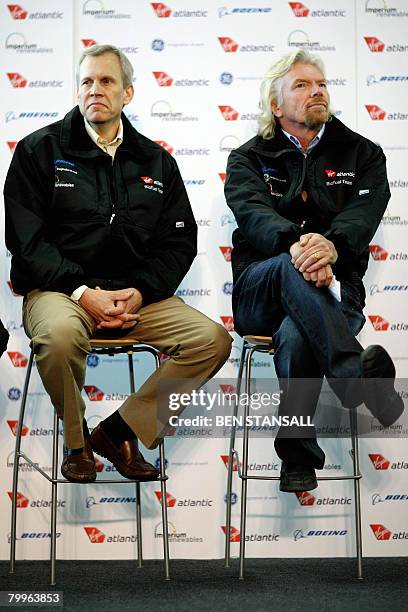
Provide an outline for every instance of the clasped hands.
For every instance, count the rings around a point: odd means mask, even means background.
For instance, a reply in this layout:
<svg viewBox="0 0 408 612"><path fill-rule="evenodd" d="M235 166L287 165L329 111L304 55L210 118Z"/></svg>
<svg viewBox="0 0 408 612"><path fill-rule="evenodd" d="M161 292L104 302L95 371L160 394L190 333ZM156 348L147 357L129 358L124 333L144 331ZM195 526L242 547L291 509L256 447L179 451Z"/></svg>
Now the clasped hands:
<svg viewBox="0 0 408 612"><path fill-rule="evenodd" d="M323 236L316 233L309 233L301 236L299 241L293 244L290 248L293 266L302 274L306 281L315 283L315 287L329 287L333 279L333 273L331 265L337 261L338 255L334 244Z"/></svg>
<svg viewBox="0 0 408 612"><path fill-rule="evenodd" d="M137 313L142 305L142 295L137 289L133 288L112 291L104 290L97 286L95 289L87 288L84 292L79 300L80 305L90 314L97 323L97 329L118 329L122 330L134 328L141 316Z"/></svg>

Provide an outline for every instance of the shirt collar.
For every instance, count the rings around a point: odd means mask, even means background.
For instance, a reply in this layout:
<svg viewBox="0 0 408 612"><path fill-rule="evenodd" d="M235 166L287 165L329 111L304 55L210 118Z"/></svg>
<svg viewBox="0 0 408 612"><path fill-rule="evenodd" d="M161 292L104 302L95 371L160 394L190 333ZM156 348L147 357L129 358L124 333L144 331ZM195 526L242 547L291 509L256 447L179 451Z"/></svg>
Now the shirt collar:
<svg viewBox="0 0 408 612"><path fill-rule="evenodd" d="M304 153L302 146L298 138L282 129L282 131L289 140L305 155L311 151L318 143L322 137L325 130L325 123L319 131L309 144L307 148L306 153Z"/></svg>
<svg viewBox="0 0 408 612"><path fill-rule="evenodd" d="M123 140L123 126L122 119L120 119L119 128L116 137L110 142L109 142L98 135L96 132L87 121L85 117L84 118L85 128L88 134L95 144L99 145L115 145L117 142L117 147Z"/></svg>

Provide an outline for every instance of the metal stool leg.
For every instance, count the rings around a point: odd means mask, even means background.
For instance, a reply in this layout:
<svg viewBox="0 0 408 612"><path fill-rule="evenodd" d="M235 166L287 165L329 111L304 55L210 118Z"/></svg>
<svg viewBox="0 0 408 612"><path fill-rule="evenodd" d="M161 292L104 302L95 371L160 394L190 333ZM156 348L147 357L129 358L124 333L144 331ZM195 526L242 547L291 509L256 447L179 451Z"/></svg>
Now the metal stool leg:
<svg viewBox="0 0 408 612"><path fill-rule="evenodd" d="M57 494L58 462L58 438L59 434L58 423L58 417L55 411L54 414L53 448L52 459L52 494L51 517L51 538L50 551L51 573L50 585L56 585L56 544Z"/></svg>
<svg viewBox="0 0 408 612"><path fill-rule="evenodd" d="M29 361L28 363L21 403L15 447L13 471L12 500L11 525L10 562L10 573L14 573L15 571L16 536L17 501L20 453L23 424L30 378L32 370L34 355L33 349L31 351Z"/></svg>
<svg viewBox="0 0 408 612"><path fill-rule="evenodd" d="M241 498L241 510L240 533L239 569L239 579L244 580L244 574L245 548L246 524L247 498L247 489L248 483L247 479L248 469L248 449L249 439L248 434L247 419L249 412L249 401L245 405L244 414L243 445L242 477ZM251 367L253 354L257 348L255 347L249 350L246 361L245 376L245 390L246 396L249 400L251 383Z"/></svg>
<svg viewBox="0 0 408 612"><path fill-rule="evenodd" d="M137 564L140 569L143 564L142 530L141 511L141 495L140 484L138 481L135 485L136 501L136 520L137 542ZM134 371L133 364L133 352L129 351L128 354L129 378L130 384L130 391L132 395L135 391Z"/></svg>
<svg viewBox="0 0 408 612"><path fill-rule="evenodd" d="M359 448L358 441L358 429L357 424L356 409L350 409L350 416L351 433L352 447L353 463L354 485L355 513L356 543L357 571L357 577L359 580L363 580L362 571L362 544L361 521L361 507L360 484Z"/></svg>
<svg viewBox="0 0 408 612"><path fill-rule="evenodd" d="M163 533L163 546L164 550L165 572L165 579L170 581L169 564L169 551L168 528L167 502L166 481L165 465L164 446L164 441L162 440L159 445L160 461L161 492L161 497Z"/></svg>
<svg viewBox="0 0 408 612"><path fill-rule="evenodd" d="M233 465L233 452L235 447L236 429L235 421L231 429L230 444L229 448L228 461L227 491L226 504L226 519L225 542L225 558L224 567L230 567L230 543L231 521L231 515L232 503L231 499L232 493ZM233 415L235 420L238 413L238 400L240 393L242 381L242 377L245 358L247 348L245 339L242 348L241 356L237 380L236 392L237 398L234 407Z"/></svg>

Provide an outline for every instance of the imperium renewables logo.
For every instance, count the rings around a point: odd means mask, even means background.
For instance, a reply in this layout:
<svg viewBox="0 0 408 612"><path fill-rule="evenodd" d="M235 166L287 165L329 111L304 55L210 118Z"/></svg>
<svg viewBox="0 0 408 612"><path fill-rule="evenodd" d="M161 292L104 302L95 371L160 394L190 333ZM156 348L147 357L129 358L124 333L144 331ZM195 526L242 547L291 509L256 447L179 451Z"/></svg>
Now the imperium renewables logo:
<svg viewBox="0 0 408 612"><path fill-rule="evenodd" d="M83 7L82 9L83 15L89 17L97 19L130 19L132 15L118 12L112 8L107 8L102 0L87 0L83 3ZM113 6L114 4L113 0L111 0Z"/></svg>
<svg viewBox="0 0 408 612"><path fill-rule="evenodd" d="M187 115L180 111L174 109L167 100L157 100L151 105L150 114L152 118L160 120L164 122L174 122L179 121L183 122L190 121L199 121L198 115Z"/></svg>
<svg viewBox="0 0 408 612"><path fill-rule="evenodd" d="M328 51L336 51L336 46L328 44L323 44L318 40L311 40L308 33L303 30L298 29L290 32L287 41L287 45L291 48L305 48L311 51L321 51L319 52Z"/></svg>
<svg viewBox="0 0 408 612"><path fill-rule="evenodd" d="M408 11L399 9L394 6L388 6L392 3L385 0L365 0L365 12L376 17L384 18L389 17L399 18L408 16Z"/></svg>
<svg viewBox="0 0 408 612"><path fill-rule="evenodd" d="M8 50L14 51L18 54L39 53L52 53L53 49L49 47L41 47L35 43L28 42L24 34L20 32L13 32L7 36L5 43L5 49Z"/></svg>

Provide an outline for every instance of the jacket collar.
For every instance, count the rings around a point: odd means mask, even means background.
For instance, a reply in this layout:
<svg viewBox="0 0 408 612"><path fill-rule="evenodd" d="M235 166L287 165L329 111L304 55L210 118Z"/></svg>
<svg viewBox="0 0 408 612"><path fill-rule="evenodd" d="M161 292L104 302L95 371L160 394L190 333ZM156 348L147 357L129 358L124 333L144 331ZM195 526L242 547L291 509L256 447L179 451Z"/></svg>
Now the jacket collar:
<svg viewBox="0 0 408 612"><path fill-rule="evenodd" d="M266 140L259 136L255 138L255 142L251 150L259 154L274 157L280 156L284 153L300 152L297 148L283 133L279 125L277 127L274 138ZM335 117L333 117L326 124L326 128L322 137L316 148L317 149L332 142L338 143L345 140L349 142L354 133Z"/></svg>
<svg viewBox="0 0 408 612"><path fill-rule="evenodd" d="M66 153L76 157L85 158L90 158L103 157L107 155L95 144L87 133L84 124L83 117L77 105L63 119L61 125L60 140L62 149ZM149 141L142 136L131 124L123 112L121 116L123 126L123 142L118 150L121 153L125 151L130 155L138 160L145 161L157 156L158 149L148 146Z"/></svg>

